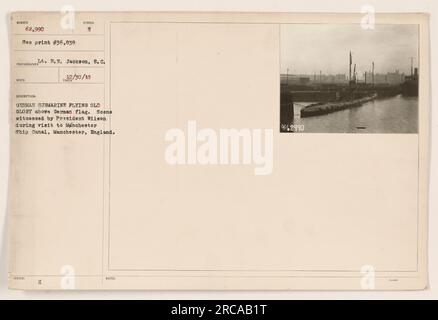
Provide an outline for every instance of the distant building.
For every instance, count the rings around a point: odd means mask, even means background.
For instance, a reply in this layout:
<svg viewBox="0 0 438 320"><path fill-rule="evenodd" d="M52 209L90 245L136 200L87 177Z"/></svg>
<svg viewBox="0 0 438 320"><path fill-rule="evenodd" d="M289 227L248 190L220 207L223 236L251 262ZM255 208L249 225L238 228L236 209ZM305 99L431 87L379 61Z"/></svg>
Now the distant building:
<svg viewBox="0 0 438 320"><path fill-rule="evenodd" d="M324 84L342 84L348 82L347 76L344 74L328 75L324 74L304 75L306 74L296 75L297 74L292 75L282 74L281 77L281 84L285 84L287 83L291 85L306 85L323 83Z"/></svg>
<svg viewBox="0 0 438 320"><path fill-rule="evenodd" d="M398 69L394 72L389 72L385 74L375 74L375 84L382 84L397 85L403 83L405 79L405 77L404 73L400 73Z"/></svg>
<svg viewBox="0 0 438 320"><path fill-rule="evenodd" d="M310 83L310 78L308 77L300 77L299 80L299 84L304 85L306 85Z"/></svg>
<svg viewBox="0 0 438 320"><path fill-rule="evenodd" d="M310 78L309 76L301 75L290 75L282 74L281 77L281 84L285 84L287 83L290 85L308 85L310 82Z"/></svg>

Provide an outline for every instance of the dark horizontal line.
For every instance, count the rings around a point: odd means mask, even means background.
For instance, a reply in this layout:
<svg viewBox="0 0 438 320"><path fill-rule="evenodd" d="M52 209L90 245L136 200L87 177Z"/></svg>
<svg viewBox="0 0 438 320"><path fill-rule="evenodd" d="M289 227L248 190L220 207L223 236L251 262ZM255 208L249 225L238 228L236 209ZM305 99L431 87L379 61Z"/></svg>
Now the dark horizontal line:
<svg viewBox="0 0 438 320"><path fill-rule="evenodd" d="M258 22L251 22L219 21L162 21L109 21L109 23L145 23L168 24L173 24L171 23L178 24L250 24L261 25L265 24L270 25L299 25L303 24L326 25L328 24L333 25L359 25L362 23L342 22L265 22L262 21ZM382 25L419 25L419 23L376 23L376 26Z"/></svg>
<svg viewBox="0 0 438 320"><path fill-rule="evenodd" d="M27 52L104 52L104 50L38 50L18 49L14 49L14 51Z"/></svg>
<svg viewBox="0 0 438 320"><path fill-rule="evenodd" d="M15 33L14 36L26 36L30 35L47 36L104 36L104 34L55 34L37 33L32 33L26 34L28 33L22 34Z"/></svg>
<svg viewBox="0 0 438 320"><path fill-rule="evenodd" d="M84 85L93 84L105 84L103 83L97 83L75 82L15 82L15 84L80 84Z"/></svg>
<svg viewBox="0 0 438 320"><path fill-rule="evenodd" d="M362 278L364 275L352 276L302 276L296 275L274 276L228 276L220 276L198 275L151 275L122 275L106 274L101 275L74 275L74 277L121 277L119 278L128 277L161 277L176 278L192 278L196 277L211 278ZM12 278L17 277L66 277L63 275L11 275ZM396 279L413 278L419 278L416 276L405 276L401 277L397 276L391 276L376 276L376 278L392 278ZM14 280L19 280L18 278Z"/></svg>
<svg viewBox="0 0 438 320"><path fill-rule="evenodd" d="M217 269L203 269L205 270L199 269L108 269L109 272L114 271L144 271L161 272L165 272L169 271L174 272L334 272L339 273L343 272L360 273L360 270L287 270L275 269L253 270L242 270L221 269L223 270ZM402 271L398 270L375 270L376 274L378 272L383 273L381 272L402 273L410 273L419 272L416 270L406 270Z"/></svg>
<svg viewBox="0 0 438 320"><path fill-rule="evenodd" d="M20 67L18 68L27 67L31 67L48 68L106 68L103 66L85 66L81 65L73 66L48 66L30 65L16 65L13 67Z"/></svg>

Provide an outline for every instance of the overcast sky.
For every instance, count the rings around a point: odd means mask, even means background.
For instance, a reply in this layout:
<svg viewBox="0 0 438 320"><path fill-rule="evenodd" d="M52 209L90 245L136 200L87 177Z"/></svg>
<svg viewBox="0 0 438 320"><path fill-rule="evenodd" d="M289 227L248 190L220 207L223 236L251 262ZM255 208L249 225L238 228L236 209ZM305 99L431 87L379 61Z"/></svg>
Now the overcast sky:
<svg viewBox="0 0 438 320"><path fill-rule="evenodd" d="M289 74L312 74L317 73L321 70L323 74L348 74L349 62L349 51L352 50L353 62L357 64L356 70L361 78L364 71L371 70L371 63L375 61L375 73L393 72L397 69L405 73L410 73L410 59L414 56L414 67L418 66L418 25L376 25L375 30L363 30L360 25L346 24L342 25L324 24L283 24L281 28L281 72L286 74L286 68L290 69Z"/></svg>

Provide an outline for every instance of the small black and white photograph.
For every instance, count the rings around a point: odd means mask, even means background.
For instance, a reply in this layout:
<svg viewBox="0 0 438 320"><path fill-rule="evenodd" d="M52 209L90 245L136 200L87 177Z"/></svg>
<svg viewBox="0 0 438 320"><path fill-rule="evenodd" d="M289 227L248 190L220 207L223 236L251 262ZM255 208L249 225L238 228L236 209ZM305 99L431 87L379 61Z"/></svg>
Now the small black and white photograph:
<svg viewBox="0 0 438 320"><path fill-rule="evenodd" d="M418 112L419 78L418 25L410 24L377 24L372 28L364 28L359 24L282 24L280 40L280 132L293 133L418 133Z"/></svg>

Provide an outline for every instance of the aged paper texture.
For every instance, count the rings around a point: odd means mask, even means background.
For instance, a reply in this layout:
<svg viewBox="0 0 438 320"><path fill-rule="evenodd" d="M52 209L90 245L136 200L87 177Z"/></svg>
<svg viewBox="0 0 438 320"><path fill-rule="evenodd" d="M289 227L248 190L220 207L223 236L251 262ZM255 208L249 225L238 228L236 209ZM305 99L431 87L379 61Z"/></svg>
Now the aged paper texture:
<svg viewBox="0 0 438 320"><path fill-rule="evenodd" d="M9 285L14 289L308 290L415 290L427 288L427 206L429 126L429 58L428 15L418 14L378 14L373 25L364 25L361 14L217 13L178 13L18 12L11 14L11 122L10 227L11 239Z"/></svg>

